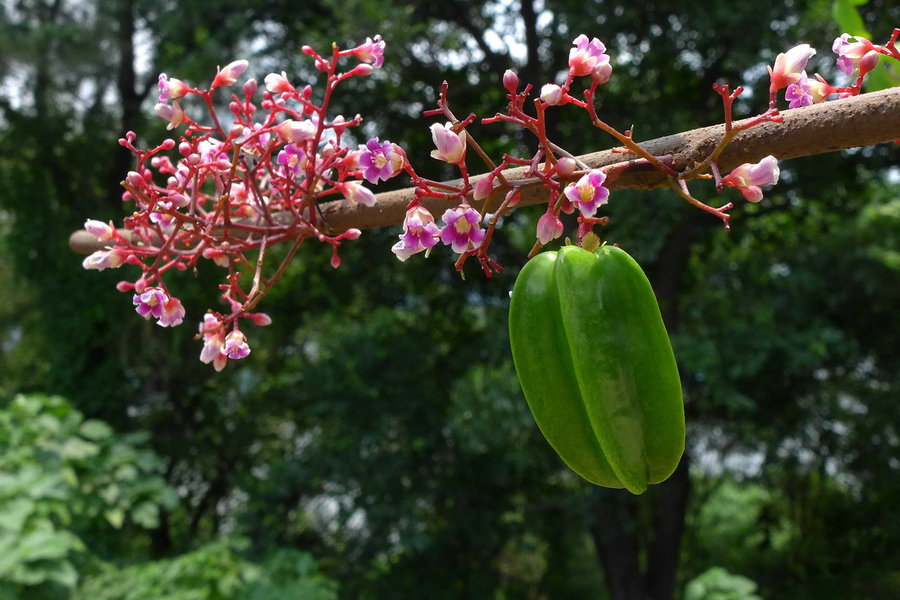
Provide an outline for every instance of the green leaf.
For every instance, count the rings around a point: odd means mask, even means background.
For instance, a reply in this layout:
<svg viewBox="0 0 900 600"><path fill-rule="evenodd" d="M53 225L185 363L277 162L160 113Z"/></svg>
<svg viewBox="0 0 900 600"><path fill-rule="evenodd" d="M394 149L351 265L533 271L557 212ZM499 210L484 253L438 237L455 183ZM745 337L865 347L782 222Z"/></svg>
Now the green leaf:
<svg viewBox="0 0 900 600"><path fill-rule="evenodd" d="M858 35L871 39L871 35L866 28L862 18L855 7L861 5L866 4L868 0L836 0L832 5L832 15L842 33L848 33L854 36Z"/></svg>
<svg viewBox="0 0 900 600"><path fill-rule="evenodd" d="M23 497L14 498L7 502L0 504L0 530L10 531L14 533L18 533L22 531L28 518L34 511L35 504L31 499Z"/></svg>
<svg viewBox="0 0 900 600"><path fill-rule="evenodd" d="M147 529L155 528L159 522L159 509L157 505L151 502L141 502L131 511L130 516L135 523Z"/></svg>
<svg viewBox="0 0 900 600"><path fill-rule="evenodd" d="M79 428L78 433L82 436L93 441L98 441L106 439L112 436L113 432L112 428L104 422L94 419L90 419L83 422Z"/></svg>

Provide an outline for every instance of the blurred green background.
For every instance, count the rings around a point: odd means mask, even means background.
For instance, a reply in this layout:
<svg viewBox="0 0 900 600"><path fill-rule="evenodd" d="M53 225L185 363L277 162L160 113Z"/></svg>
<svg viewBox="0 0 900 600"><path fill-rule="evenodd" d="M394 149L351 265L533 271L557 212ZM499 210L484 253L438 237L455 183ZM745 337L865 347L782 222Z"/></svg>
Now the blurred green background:
<svg viewBox="0 0 900 600"><path fill-rule="evenodd" d="M166 331L136 317L129 297L113 289L122 272L85 272L66 240L88 218L120 221L127 211L118 185L132 160L115 142L129 128L147 143L165 138L164 123L152 114L158 72L199 84L210 81L216 66L247 57L254 77L285 70L296 82L316 77L298 46L359 43L379 32L388 42L384 69L338 93L335 112L366 116L363 133L401 143L429 176L450 176L427 156L431 146L423 110L446 78L456 114L489 116L502 107L501 74L509 67L537 86L562 77L571 40L582 32L606 41L616 70L600 97L600 114L642 140L721 121L714 81L746 86L737 114L762 112L767 102L764 64L800 41L820 49L808 68L838 80L830 42L853 23L883 42L900 20L896 2L659 2L625 1L376 2L369 0L224 0L213 5L197 0L3 1L0 50L0 598L109 600L472 599L748 600L900 598L900 386L900 204L896 147L886 145L783 162L781 183L758 205L738 204L728 235L717 220L663 191L614 193L606 235L643 264L660 298L682 372L689 429L687 455L673 478L640 497L588 485L566 470L534 426L510 366L505 323L509 290L531 244L538 206L506 219L492 246L505 271L489 281L473 271L461 282L446 250L400 264L389 250L400 228L370 231L343 249L341 269L328 268L329 250L309 245L261 308L274 317L273 327L247 330L254 353L218 374L199 362L193 323L215 300L213 268L172 281L189 314L185 326ZM561 110L552 123L552 137L576 154L612 146L575 110ZM475 126L472 133L494 154L528 147L514 129Z"/></svg>

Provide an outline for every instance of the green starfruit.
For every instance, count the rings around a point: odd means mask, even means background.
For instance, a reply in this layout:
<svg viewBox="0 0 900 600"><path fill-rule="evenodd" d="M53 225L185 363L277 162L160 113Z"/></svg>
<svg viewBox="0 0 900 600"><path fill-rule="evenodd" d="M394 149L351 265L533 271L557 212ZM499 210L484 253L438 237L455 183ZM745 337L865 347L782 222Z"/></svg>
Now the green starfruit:
<svg viewBox="0 0 900 600"><path fill-rule="evenodd" d="M541 432L567 465L586 480L605 487L624 488L641 495L648 485L666 480L676 468L685 447L685 425L681 384L673 352L652 288L638 263L618 247L602 246L594 252L567 245L557 252L544 252L529 260L519 275L512 291L509 318L510 341L516 371L528 405Z"/></svg>

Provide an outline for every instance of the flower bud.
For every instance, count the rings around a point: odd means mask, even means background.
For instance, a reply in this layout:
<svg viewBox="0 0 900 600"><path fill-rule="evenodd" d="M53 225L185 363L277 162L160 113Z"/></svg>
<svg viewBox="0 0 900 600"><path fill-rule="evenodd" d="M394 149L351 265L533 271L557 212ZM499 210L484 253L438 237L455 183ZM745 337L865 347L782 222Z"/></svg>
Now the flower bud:
<svg viewBox="0 0 900 600"><path fill-rule="evenodd" d="M557 171L559 175L563 177L567 177L574 173L577 167L577 162L573 158L569 157L563 157L557 160Z"/></svg>
<svg viewBox="0 0 900 600"><path fill-rule="evenodd" d="M212 83L211 88L233 85L239 77L245 72L249 64L247 60L238 60L230 63L219 71Z"/></svg>
<svg viewBox="0 0 900 600"><path fill-rule="evenodd" d="M503 87L511 94L516 94L518 87L519 83L519 79L516 73L510 69L507 69L504 73L502 81L503 81Z"/></svg>
<svg viewBox="0 0 900 600"><path fill-rule="evenodd" d="M542 86L540 97L543 102L549 105L559 105L563 99L563 89L558 85L549 83Z"/></svg>

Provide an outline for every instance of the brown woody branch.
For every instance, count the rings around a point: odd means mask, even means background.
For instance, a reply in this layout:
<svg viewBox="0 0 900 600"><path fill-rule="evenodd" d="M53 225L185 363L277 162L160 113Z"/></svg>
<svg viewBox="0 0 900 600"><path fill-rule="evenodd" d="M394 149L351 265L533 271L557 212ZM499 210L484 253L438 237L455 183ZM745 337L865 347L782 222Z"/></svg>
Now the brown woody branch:
<svg viewBox="0 0 900 600"><path fill-rule="evenodd" d="M755 162L770 154L781 160L900 140L900 87L889 89L782 112L783 123L764 122L738 134L717 160L721 172L725 173L742 163ZM378 194L376 206L353 205L346 201L335 201L322 204L323 221L331 232L340 232L352 227L364 229L402 224L407 204L413 199L413 187ZM670 155L676 172L684 172L710 154L724 133L724 125L720 124L650 140L639 145L655 156ZM649 165L638 165L624 170L619 178L609 183L609 189L646 189L667 185L667 176ZM578 157L591 168L604 167L635 158L618 150L596 152ZM103 247L93 236L84 231L76 231L70 238L70 247L76 252L87 254ZM546 191L539 184L523 188L519 205L539 204L547 201ZM437 216L451 206L447 201L426 198L423 204ZM511 183L525 179L526 167L510 169L503 174ZM495 194L490 200L488 211L495 210L502 200L503 194ZM476 208L483 208L482 203L472 202ZM483 176L471 177L472 184Z"/></svg>

